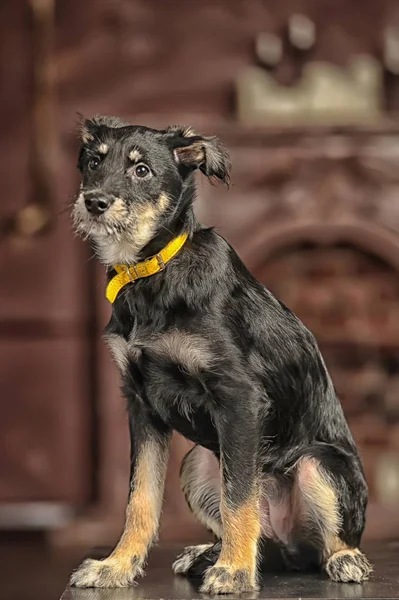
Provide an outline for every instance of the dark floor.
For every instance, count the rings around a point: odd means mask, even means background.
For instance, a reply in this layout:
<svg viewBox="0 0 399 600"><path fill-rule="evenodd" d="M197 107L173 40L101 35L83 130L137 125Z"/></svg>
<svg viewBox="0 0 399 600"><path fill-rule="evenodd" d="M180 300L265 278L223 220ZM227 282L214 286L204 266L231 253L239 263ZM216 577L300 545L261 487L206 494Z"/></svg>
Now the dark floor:
<svg viewBox="0 0 399 600"><path fill-rule="evenodd" d="M0 532L0 600L59 600L71 571L81 559L82 549L64 553L54 552L47 545L44 535L37 533L28 533Z"/></svg>
<svg viewBox="0 0 399 600"><path fill-rule="evenodd" d="M46 546L44 537L37 534L0 534L0 600L59 600L68 580L71 570L78 565L82 557L81 550L60 553L52 551ZM389 542L364 548L375 567L375 573L370 581L364 585L348 584L335 584L327 580L324 575L312 574L265 574L261 594L246 595L247 600L257 597L262 598L387 598L399 598L399 542ZM67 589L61 600L189 600L206 597L197 592L197 586L184 578L173 576L170 565L182 546L155 548L151 553L146 577L134 588L118 590L92 590Z"/></svg>
<svg viewBox="0 0 399 600"><path fill-rule="evenodd" d="M268 599L276 598L295 599L305 598L310 599L337 598L399 598L399 543L391 543L365 548L375 567L375 573L370 581L362 585L354 584L339 584L331 582L323 574L268 574L264 576L262 591L258 594L246 594L245 598L249 600L253 598ZM129 589L103 590L67 588L61 600L190 600L208 598L204 595L197 592L198 584L193 583L182 577L177 577L172 574L170 566L179 548L154 548L147 570L147 575L136 587Z"/></svg>

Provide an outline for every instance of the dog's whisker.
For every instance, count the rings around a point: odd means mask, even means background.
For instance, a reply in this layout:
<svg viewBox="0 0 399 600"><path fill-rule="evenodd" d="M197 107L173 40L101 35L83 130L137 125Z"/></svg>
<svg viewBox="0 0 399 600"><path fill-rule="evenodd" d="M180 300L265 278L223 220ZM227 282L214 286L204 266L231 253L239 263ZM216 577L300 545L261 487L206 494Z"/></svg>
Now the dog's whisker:
<svg viewBox="0 0 399 600"><path fill-rule="evenodd" d="M58 217L58 218L62 216L66 213L70 211L74 203L72 202L70 203L69 203L62 209L58 212L56 213L56 217Z"/></svg>

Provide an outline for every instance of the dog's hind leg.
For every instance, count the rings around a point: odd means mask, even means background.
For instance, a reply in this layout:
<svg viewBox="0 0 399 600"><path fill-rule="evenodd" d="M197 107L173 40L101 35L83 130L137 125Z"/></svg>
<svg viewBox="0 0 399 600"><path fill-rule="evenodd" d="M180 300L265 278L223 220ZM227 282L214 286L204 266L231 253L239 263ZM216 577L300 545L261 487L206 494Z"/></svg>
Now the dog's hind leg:
<svg viewBox="0 0 399 600"><path fill-rule="evenodd" d="M211 543L185 547L183 552L176 559L172 566L173 570L175 574L184 575L197 578L203 578L205 571L216 563L219 557L221 549L221 540L214 543Z"/></svg>
<svg viewBox="0 0 399 600"><path fill-rule="evenodd" d="M200 446L195 446L183 459L180 476L182 490L190 508L199 521L219 539L222 535L222 524L220 512L220 483L219 464L217 458L208 450ZM194 546L189 546L185 548L182 554L178 556L172 567L176 574L182 574L201 575L206 568L213 565L217 560L220 553L220 543L210 543Z"/></svg>
<svg viewBox="0 0 399 600"><path fill-rule="evenodd" d="M367 490L359 460L355 455L325 444L319 444L308 451L297 462L293 490L293 505L295 517L294 537L318 549L322 565L331 579L340 582L355 582L360 583L369 578L372 568L367 558L358 548L364 527L367 498Z"/></svg>
<svg viewBox="0 0 399 600"><path fill-rule="evenodd" d="M181 485L189 506L200 522L218 538L217 542L186 547L173 564L173 569L176 574L188 575L192 577L202 577L207 569L215 564L219 557L221 549L222 527L220 508L220 469L218 460L211 452L200 446L195 446L186 456L183 461L181 471ZM263 559L262 568L266 570L274 569L281 570L283 565L287 562L283 557L283 548L279 547L272 541L275 536L271 529L268 505L265 500L261 506L261 522L263 539L260 548L260 554Z"/></svg>
<svg viewBox="0 0 399 600"><path fill-rule="evenodd" d="M195 446L183 459L180 475L181 487L190 508L194 514L202 524L218 538L222 538L222 522L220 510L220 491L221 487L220 476L219 461L213 453L206 449L200 446Z"/></svg>

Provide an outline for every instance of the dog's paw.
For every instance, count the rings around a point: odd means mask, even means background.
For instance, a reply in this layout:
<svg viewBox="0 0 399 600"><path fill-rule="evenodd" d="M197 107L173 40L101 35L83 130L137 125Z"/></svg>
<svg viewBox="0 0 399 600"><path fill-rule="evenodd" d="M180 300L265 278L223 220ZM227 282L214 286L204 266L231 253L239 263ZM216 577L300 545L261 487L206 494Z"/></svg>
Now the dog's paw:
<svg viewBox="0 0 399 600"><path fill-rule="evenodd" d="M179 574L183 575L187 574L190 569L198 558L207 550L213 547L214 543L212 543L198 545L185 547L183 552L178 556L172 565L172 568L175 574Z"/></svg>
<svg viewBox="0 0 399 600"><path fill-rule="evenodd" d="M139 565L139 560L134 558L131 561L122 563L118 562L114 559L109 558L102 560L86 559L72 574L70 580L70 585L82 588L120 588L132 586L134 582L135 577L144 574Z"/></svg>
<svg viewBox="0 0 399 600"><path fill-rule="evenodd" d="M348 549L339 551L332 555L328 560L326 564L326 571L332 581L341 582L349 582L360 583L368 579L373 570L372 566L365 555L359 549Z"/></svg>
<svg viewBox="0 0 399 600"><path fill-rule="evenodd" d="M248 570L242 569L234 570L227 566L219 566L215 565L207 570L205 575L204 582L200 589L201 592L211 595L226 594L240 594L246 592L257 591L260 587L256 584L255 577Z"/></svg>

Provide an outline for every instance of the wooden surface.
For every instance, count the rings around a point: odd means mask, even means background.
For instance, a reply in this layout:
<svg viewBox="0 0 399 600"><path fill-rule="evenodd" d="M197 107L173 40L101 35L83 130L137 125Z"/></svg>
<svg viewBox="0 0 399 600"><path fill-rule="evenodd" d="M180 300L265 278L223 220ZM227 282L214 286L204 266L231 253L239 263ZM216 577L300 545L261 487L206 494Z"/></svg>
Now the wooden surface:
<svg viewBox="0 0 399 600"><path fill-rule="evenodd" d="M60 597L68 579L70 572L82 557L82 550L78 548L72 549L67 552L54 552L47 542L45 534L41 532L25 531L21 532L9 531L0 531L0 600L55 600Z"/></svg>
<svg viewBox="0 0 399 600"><path fill-rule="evenodd" d="M247 600L254 598L267 599L277 598L294 599L304 598L321 599L356 598L360 599L377 598L399 598L399 542L387 543L364 548L375 567L375 572L370 581L362 585L356 584L341 584L330 582L324 574L266 573L263 578L263 586L259 594L245 594ZM198 592L199 581L190 581L186 578L173 575L170 566L181 547L155 548L151 553L146 576L134 588L120 589L87 589L67 588L62 596L61 600L170 600L191 600L208 597ZM231 599L235 596L227 596Z"/></svg>

